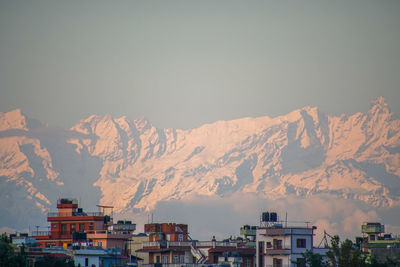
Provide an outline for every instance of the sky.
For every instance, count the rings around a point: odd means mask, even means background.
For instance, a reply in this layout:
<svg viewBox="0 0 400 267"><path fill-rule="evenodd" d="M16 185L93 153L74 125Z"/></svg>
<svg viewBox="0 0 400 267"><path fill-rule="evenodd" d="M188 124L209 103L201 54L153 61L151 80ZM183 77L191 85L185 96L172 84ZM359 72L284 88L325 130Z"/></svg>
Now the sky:
<svg viewBox="0 0 400 267"><path fill-rule="evenodd" d="M0 113L19 108L28 116L52 125L68 128L93 114L133 118L146 117L158 128L195 128L205 123L248 117L268 116L274 117L308 105L317 107L329 115L350 114L367 111L371 101L382 95L393 112L400 115L400 1L160 1L13 1L0 0Z"/></svg>

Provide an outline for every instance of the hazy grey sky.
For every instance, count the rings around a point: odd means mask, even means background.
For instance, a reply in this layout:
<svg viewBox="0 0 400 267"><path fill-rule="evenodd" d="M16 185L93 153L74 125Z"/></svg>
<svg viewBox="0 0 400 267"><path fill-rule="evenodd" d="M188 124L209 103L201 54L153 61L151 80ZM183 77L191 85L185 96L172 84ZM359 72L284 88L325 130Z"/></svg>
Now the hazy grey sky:
<svg viewBox="0 0 400 267"><path fill-rule="evenodd" d="M317 106L328 114L354 113L368 110L370 102L378 96L383 95L393 111L400 115L400 1L174 1L0 1L0 111L5 112L19 107L29 116L57 126L69 127L92 114L125 115L131 119L145 116L158 127L190 128L219 120L226 120L249 116L277 116L306 105Z"/></svg>

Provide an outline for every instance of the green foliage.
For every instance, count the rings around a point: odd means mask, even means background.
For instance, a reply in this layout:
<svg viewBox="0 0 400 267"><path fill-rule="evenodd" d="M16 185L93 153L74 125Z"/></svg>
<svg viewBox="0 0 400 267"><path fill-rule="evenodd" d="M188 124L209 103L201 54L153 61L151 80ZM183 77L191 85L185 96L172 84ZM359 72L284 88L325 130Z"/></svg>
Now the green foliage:
<svg viewBox="0 0 400 267"><path fill-rule="evenodd" d="M360 251L357 247L355 247L352 241L347 239L339 245L339 236L334 236L331 241L331 249L327 252L327 256L331 265L331 266L348 267L361 267L368 266L366 262L366 257Z"/></svg>
<svg viewBox="0 0 400 267"><path fill-rule="evenodd" d="M312 251L308 250L304 253L302 253L303 256L305 260L306 266L313 267L327 267L328 265L328 263L323 260L323 256L319 254L313 253Z"/></svg>
<svg viewBox="0 0 400 267"><path fill-rule="evenodd" d="M398 255L396 259L387 258L385 262L378 262L378 260L374 257L371 258L371 264L368 266L373 267L399 267L400 265L400 255Z"/></svg>
<svg viewBox="0 0 400 267"><path fill-rule="evenodd" d="M27 262L26 257L24 251L24 247L21 248L21 252L16 254L13 248L10 243L10 239L9 239L7 234L5 233L1 235L0 240L0 266L3 267L23 267L27 266Z"/></svg>

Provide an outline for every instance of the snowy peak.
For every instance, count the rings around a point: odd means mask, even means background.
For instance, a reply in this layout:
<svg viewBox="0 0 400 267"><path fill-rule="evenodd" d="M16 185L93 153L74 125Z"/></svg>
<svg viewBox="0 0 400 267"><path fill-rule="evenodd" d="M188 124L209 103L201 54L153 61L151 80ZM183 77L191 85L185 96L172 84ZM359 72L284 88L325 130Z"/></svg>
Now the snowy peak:
<svg viewBox="0 0 400 267"><path fill-rule="evenodd" d="M383 97L378 97L377 99L371 102L371 104L370 108L368 112L368 116L373 120L377 121L378 120L391 120L395 117L393 113L391 112L389 107Z"/></svg>
<svg viewBox="0 0 400 267"><path fill-rule="evenodd" d="M7 181L45 181L45 186L40 182L35 184L36 190L50 200L55 193L46 193L51 186L47 183L55 183L56 193L63 186L78 180L83 183L82 190L100 191L102 195L97 198L102 204L114 206L116 212L151 210L161 201L184 200L193 195L223 197L236 193L250 193L266 199L284 198L291 194L300 197L323 194L360 200L374 206L400 206L399 186L400 174L400 121L390 110L383 98L377 98L367 113L358 113L347 116L327 116L316 107L308 106L278 117L243 118L229 121L219 121L188 130L170 129L157 129L145 118L130 120L125 117L114 118L108 115L104 116L94 115L82 120L71 129L66 140L54 138L53 142L50 131L41 137L41 131L35 132L36 139L29 140L16 136L0 138L4 145L0 146L0 176L5 176ZM30 132L28 120L19 110L0 114L3 129L21 129ZM17 162L12 161L13 155L20 155ZM29 142L34 145L33 154L30 146L23 145ZM27 193L31 198L33 193Z"/></svg>
<svg viewBox="0 0 400 267"><path fill-rule="evenodd" d="M5 112L5 113L0 112L0 131L8 130L13 129L28 130L27 124L27 120L25 115L23 115L20 109L16 109L9 112Z"/></svg>
<svg viewBox="0 0 400 267"><path fill-rule="evenodd" d="M15 129L22 130L26 131L30 129L34 129L38 128L43 127L43 124L39 121L35 119L30 118L24 115L20 109L16 109L11 111L7 112L4 113L0 112L0 131L10 130Z"/></svg>

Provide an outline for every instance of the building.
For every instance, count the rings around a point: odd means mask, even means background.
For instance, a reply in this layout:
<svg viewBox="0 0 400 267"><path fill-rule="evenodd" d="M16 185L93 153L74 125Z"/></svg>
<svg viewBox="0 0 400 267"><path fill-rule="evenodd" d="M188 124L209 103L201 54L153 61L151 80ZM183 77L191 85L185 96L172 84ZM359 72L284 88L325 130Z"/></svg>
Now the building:
<svg viewBox="0 0 400 267"><path fill-rule="evenodd" d="M95 246L99 246L105 249L118 248L126 253L126 241L132 236L132 232L136 229L136 225L128 221L120 221L116 224L113 223L112 212L111 215L105 215L105 208L113 209L108 206L99 206L99 212L86 212L79 208L77 200L73 199L62 198L57 201L57 207L58 211L48 213L47 221L50 222L50 231L36 231L31 234L36 238L36 242L40 243L40 247L48 247L61 246L66 248L75 244L85 243Z"/></svg>
<svg viewBox="0 0 400 267"><path fill-rule="evenodd" d="M106 250L99 247L87 247L89 248L75 249L72 251L75 264L75 266L90 267L92 266L101 267L117 266L125 263L128 258L122 255L120 250L108 249Z"/></svg>
<svg viewBox="0 0 400 267"><path fill-rule="evenodd" d="M361 225L361 230L363 237L360 241L360 248L363 252L367 253L369 257L374 257L380 262L384 262L388 259L396 259L400 254L400 241L399 237L396 238L391 235L393 234L385 234L385 229L384 225L378 222L368 222Z"/></svg>
<svg viewBox="0 0 400 267"><path fill-rule="evenodd" d="M277 213L273 212L264 212L262 215L261 224L256 231L256 239L257 243L256 250L256 261L258 267L268 267L297 266L305 266L305 261L302 254L308 250L312 251L315 253L324 254L326 250L314 248L313 240L314 230L317 228L313 226L308 226L305 222L304 226L287 226L287 222L279 222L278 219Z"/></svg>
<svg viewBox="0 0 400 267"><path fill-rule="evenodd" d="M149 242L142 243L142 248L135 251L141 253L148 253L149 265L143 264L145 266L154 266L158 264L182 266L185 265L196 266L214 266L229 265L233 267L254 267L255 248L248 247L246 242L242 240L236 240L216 241L214 237L211 241L203 241L191 240L188 231L188 225L184 224L168 223L153 223L145 225L145 231L149 236Z"/></svg>
<svg viewBox="0 0 400 267"><path fill-rule="evenodd" d="M149 242L142 243L142 248L135 252L148 254L149 264L155 264L159 263L168 264L183 264L194 263L194 258L191 253L192 246L192 242L188 240L188 227L186 224L166 223L153 223L149 224L145 224L145 231L149 236Z"/></svg>
<svg viewBox="0 0 400 267"><path fill-rule="evenodd" d="M128 246L130 251L131 259L130 257L130 262L136 263L137 267L142 267L142 264L149 264L149 253L145 252L136 252L141 249L142 249L142 245L143 243L147 243L149 242L149 238L148 234L144 233L141 233L133 235L129 241Z"/></svg>

